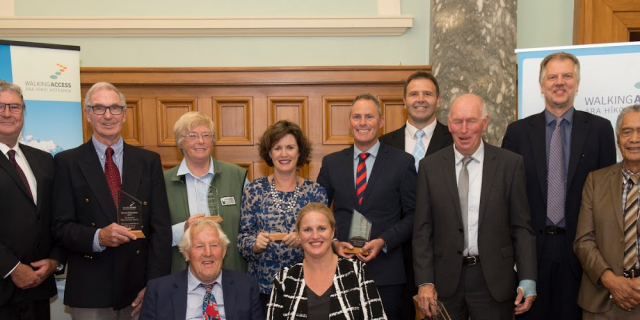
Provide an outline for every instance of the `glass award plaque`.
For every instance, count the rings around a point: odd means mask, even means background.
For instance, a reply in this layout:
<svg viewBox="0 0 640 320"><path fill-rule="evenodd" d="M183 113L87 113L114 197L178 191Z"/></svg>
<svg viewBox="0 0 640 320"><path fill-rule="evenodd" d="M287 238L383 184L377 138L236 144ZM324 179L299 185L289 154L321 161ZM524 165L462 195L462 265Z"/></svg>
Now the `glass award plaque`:
<svg viewBox="0 0 640 320"><path fill-rule="evenodd" d="M138 238L146 238L142 230L143 227L142 222L142 202L136 198L121 189L118 190L119 204L117 210L117 223L132 230L130 231Z"/></svg>
<svg viewBox="0 0 640 320"><path fill-rule="evenodd" d="M438 301L436 306L432 306L432 316L430 317L425 316L421 309L420 309L418 300L417 295L413 297L414 305L416 313L416 320L421 320L425 319L432 320L450 320L452 319L448 313L442 302Z"/></svg>
<svg viewBox="0 0 640 320"><path fill-rule="evenodd" d="M355 248L351 249L344 249L343 252L348 253L367 255L369 254L368 251L362 251L362 247L370 240L370 236L372 224L370 221L356 210L353 211L351 224L349 232L349 237L348 242Z"/></svg>
<svg viewBox="0 0 640 320"><path fill-rule="evenodd" d="M218 198L218 190L212 184L207 184L208 191L207 196L207 203L209 210L210 216L205 215L204 219L212 220L220 224L224 219L219 215L220 213L219 205L217 200ZM196 178L196 183L198 182L205 183L200 180ZM199 212L204 212L204 210L199 210ZM197 195L197 191L195 194Z"/></svg>

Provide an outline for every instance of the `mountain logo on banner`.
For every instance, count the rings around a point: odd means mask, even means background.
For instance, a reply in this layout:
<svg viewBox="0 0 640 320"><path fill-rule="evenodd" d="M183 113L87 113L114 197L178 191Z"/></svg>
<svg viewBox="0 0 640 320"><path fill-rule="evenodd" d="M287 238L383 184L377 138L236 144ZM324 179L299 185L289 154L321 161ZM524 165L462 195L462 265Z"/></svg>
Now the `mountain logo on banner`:
<svg viewBox="0 0 640 320"><path fill-rule="evenodd" d="M57 79L59 75L60 76L66 71L67 67L61 64L57 63L56 65L57 67L57 71L54 72L54 74L50 75L50 78L53 79Z"/></svg>
<svg viewBox="0 0 640 320"><path fill-rule="evenodd" d="M43 151L51 153L51 156L65 150L59 146L52 140L48 141L44 141L36 139L33 135L24 135L21 140L20 143L39 149Z"/></svg>

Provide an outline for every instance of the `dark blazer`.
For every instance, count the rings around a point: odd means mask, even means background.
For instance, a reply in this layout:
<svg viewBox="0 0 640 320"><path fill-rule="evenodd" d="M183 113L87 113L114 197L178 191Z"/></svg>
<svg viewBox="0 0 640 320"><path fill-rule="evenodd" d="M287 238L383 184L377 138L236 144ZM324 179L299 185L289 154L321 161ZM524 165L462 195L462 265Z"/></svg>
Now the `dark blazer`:
<svg viewBox="0 0 640 320"><path fill-rule="evenodd" d="M150 281L147 287L140 315L140 320L172 319L177 320L186 318L188 270L184 270L179 272ZM235 271L223 269L222 287L224 299L226 319L231 320L264 320L260 301L257 281L254 277Z"/></svg>
<svg viewBox="0 0 640 320"><path fill-rule="evenodd" d="M37 184L37 206L30 197L26 188L9 159L0 153L0 201L1 205L0 224L0 273L2 278L20 262L28 265L32 262L48 258L65 263L63 251L60 247L56 246L51 231L51 196L54 172L53 159L50 154L28 146L20 144L20 148L26 159L35 177ZM53 274L37 287L24 290L17 288L12 281L10 276L4 279L0 279L0 305L17 302L24 298L29 301L48 299L57 293Z"/></svg>
<svg viewBox="0 0 640 320"><path fill-rule="evenodd" d="M116 215L117 211L111 196L105 176L92 141L88 142L76 148L57 154L55 158L54 209L53 231L56 238L68 252L68 270L64 303L72 307L121 309L131 304L141 289L145 287L148 280L170 274L171 252L171 225L161 164L159 154L125 144L123 150L122 189L142 201L142 229L146 237L97 253L93 253L93 238L97 229L106 227L117 220Z"/></svg>
<svg viewBox="0 0 640 320"><path fill-rule="evenodd" d="M582 195L583 186L589 172L614 164L616 160L615 142L613 130L609 121L601 117L586 112L575 110L572 128L565 208L566 234L566 246L559 249L570 258L572 271L577 279L582 275L582 269L573 251L573 241L576 235L576 230ZM546 140L546 126L544 112L543 112L509 124L502 143L502 147L523 156L526 171L527 191L531 214L532 225L535 231L537 247L537 255L540 256L546 234L545 230L547 213L547 177Z"/></svg>
<svg viewBox="0 0 640 320"><path fill-rule="evenodd" d="M478 247L483 275L493 298L500 303L515 298L518 278L536 280L535 238L531 226L525 187L524 165L522 157L511 152L484 143L484 155L478 225ZM454 148L450 146L420 161L418 178L416 210L413 239L413 250L416 285L427 283L434 283L440 297L450 297L455 293L462 270L462 255L464 247L464 235L456 177ZM518 271L517 278L514 269L514 263Z"/></svg>
<svg viewBox="0 0 640 320"><path fill-rule="evenodd" d="M328 196L329 204L333 203L333 208L336 221L336 237L341 241L347 241L354 208L372 222L371 239L381 238L385 241L387 248L387 253L381 251L375 259L368 263L372 277L377 285L394 285L406 283L401 245L411 238L414 214L416 175L413 157L405 152L381 143L361 205L357 204L354 177L354 146L325 156L322 161L322 165L317 182L325 188Z"/></svg>
<svg viewBox="0 0 640 320"><path fill-rule="evenodd" d="M453 144L453 140L447 126L436 120L436 126L433 135L427 148L425 156L428 156L445 147ZM405 151L405 132L406 124L400 128L384 135L380 137L380 141L395 148Z"/></svg>

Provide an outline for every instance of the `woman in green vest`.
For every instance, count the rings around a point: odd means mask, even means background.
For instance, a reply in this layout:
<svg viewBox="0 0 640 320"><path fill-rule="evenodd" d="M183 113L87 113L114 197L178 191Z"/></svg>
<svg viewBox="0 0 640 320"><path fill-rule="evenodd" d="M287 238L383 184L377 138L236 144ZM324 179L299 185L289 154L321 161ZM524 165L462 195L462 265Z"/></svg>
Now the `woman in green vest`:
<svg viewBox="0 0 640 320"><path fill-rule="evenodd" d="M179 165L164 172L165 183L168 197L172 226L173 243L172 254L172 273L186 269L187 263L178 249L178 245L186 229L196 220L204 217L217 216L222 218L221 227L228 236L230 241L222 268L246 273L247 263L238 251L237 240L239 227L242 192L246 179L246 170L236 165L214 159L211 154L215 139L214 123L208 116L200 112L193 111L182 115L174 125L174 134L176 143L184 158Z"/></svg>

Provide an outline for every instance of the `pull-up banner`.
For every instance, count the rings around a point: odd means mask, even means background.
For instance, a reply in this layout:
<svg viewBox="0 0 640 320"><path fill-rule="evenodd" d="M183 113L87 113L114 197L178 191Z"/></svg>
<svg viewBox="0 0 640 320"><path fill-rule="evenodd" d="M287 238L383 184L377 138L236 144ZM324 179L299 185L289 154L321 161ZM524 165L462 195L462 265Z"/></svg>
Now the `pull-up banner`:
<svg viewBox="0 0 640 320"><path fill-rule="evenodd" d="M25 121L20 142L54 154L66 149L74 148L82 143L82 121L80 75L80 47L0 40L0 79L19 85L22 89L26 107L25 112Z"/></svg>
<svg viewBox="0 0 640 320"><path fill-rule="evenodd" d="M610 120L614 129L617 117L621 109L626 106L640 103L640 43L636 42L601 44L515 50L518 55L519 84L518 89L518 118L520 119L543 111L545 107L544 97L541 93L539 82L540 63L544 57L554 52L563 51L574 54L580 60L581 70L581 77L578 92L574 102L574 107L578 110L586 111Z"/></svg>

